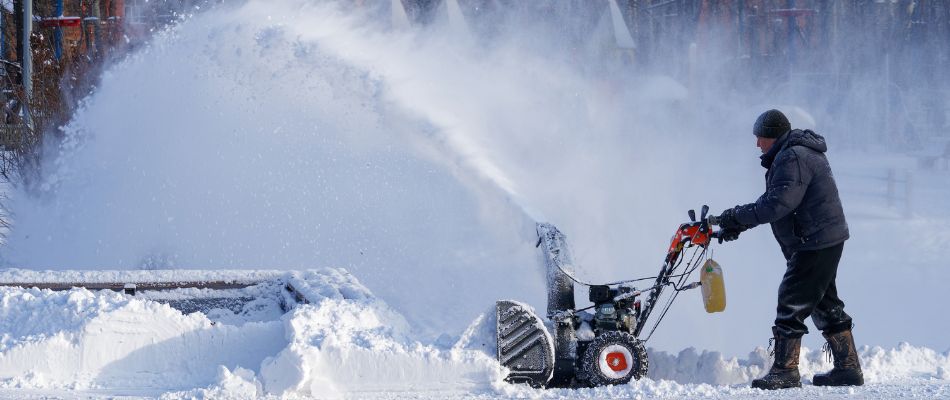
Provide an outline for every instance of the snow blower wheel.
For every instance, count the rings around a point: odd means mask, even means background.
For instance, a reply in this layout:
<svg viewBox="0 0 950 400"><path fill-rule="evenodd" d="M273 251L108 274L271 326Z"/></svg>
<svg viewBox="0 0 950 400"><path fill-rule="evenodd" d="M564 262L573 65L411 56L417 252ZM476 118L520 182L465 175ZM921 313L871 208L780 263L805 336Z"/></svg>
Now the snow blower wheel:
<svg viewBox="0 0 950 400"><path fill-rule="evenodd" d="M646 351L641 341L629 333L617 331L609 331L599 336L590 343L581 359L581 370L587 378L589 385L596 386L624 384L632 379L639 379L646 375L649 365Z"/></svg>

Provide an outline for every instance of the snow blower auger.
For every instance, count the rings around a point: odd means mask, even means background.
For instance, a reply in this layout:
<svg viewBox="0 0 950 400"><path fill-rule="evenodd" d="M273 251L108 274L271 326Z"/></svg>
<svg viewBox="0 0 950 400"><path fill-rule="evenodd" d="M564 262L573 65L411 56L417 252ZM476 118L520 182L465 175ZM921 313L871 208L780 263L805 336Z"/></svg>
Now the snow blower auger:
<svg viewBox="0 0 950 400"><path fill-rule="evenodd" d="M512 300L504 300L496 302L497 324L497 356L500 363L509 369L508 382L529 384L534 387L575 387L623 384L646 375L649 365L644 344L651 336L680 292L702 286L704 303L708 312L722 311L726 303L721 271L716 263L705 256L711 241L719 235L710 228L717 223L714 217L707 218L708 207L704 205L698 222L694 210L689 210L690 222L681 224L673 236L668 251L658 275L603 284L591 284L580 281L573 276L573 261L564 235L552 225L543 223L537 224L538 244L547 273L548 295L546 324L528 305ZM581 309L575 308L574 283L589 287L589 301L594 305ZM650 315L657 307L661 309L645 338L640 339ZM703 263L701 282L687 283L687 278ZM661 294L668 285L673 289L660 307ZM632 284L643 281L653 281L651 286L639 289ZM694 248L687 261L684 252L690 248ZM645 302L641 305L640 295L645 295Z"/></svg>

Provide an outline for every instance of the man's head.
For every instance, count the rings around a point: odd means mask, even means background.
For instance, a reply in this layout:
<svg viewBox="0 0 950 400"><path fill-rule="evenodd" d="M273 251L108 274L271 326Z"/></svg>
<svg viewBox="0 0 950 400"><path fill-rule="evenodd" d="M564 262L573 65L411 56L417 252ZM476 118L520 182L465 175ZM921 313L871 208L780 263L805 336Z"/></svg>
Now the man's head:
<svg viewBox="0 0 950 400"><path fill-rule="evenodd" d="M774 109L770 109L759 116L755 122L753 129L753 133L757 138L757 148L758 146L764 155L772 146L776 140L786 133L791 130L790 123L783 113Z"/></svg>

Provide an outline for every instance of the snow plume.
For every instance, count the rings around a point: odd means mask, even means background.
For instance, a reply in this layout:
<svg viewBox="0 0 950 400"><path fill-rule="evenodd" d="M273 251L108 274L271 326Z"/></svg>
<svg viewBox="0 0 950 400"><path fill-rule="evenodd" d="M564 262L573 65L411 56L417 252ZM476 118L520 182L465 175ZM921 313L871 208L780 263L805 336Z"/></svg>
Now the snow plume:
<svg viewBox="0 0 950 400"><path fill-rule="evenodd" d="M675 190L692 166L674 162L685 149L670 144L692 136L678 118L651 118L677 115L685 88L670 77L630 76L600 56L605 46L589 43L567 9L542 18L529 5L514 13L485 14L492 24L473 22L466 37L446 22L410 31L392 31L378 13L357 13L344 3L295 0L282 2L254 0L193 16L105 74L100 87L65 129L68 138L59 157L49 165L43 197L15 194L16 228L2 254L9 263L24 267L113 268L211 267L215 268L345 266L429 335L459 331L473 315L497 298L517 296L541 305L543 278L534 254L534 220L554 221L576 241L582 274L589 279L612 279L653 273L654 262L632 269L633 259L655 260L669 232L701 198L683 199Z"/></svg>
<svg viewBox="0 0 950 400"><path fill-rule="evenodd" d="M441 128L412 114L390 95L389 78L343 57L338 51L366 52L363 41L404 51L413 47L414 36L378 33L363 20L326 3L250 1L235 9L225 8L198 16L159 36L151 46L112 69L65 130L68 137L61 154L50 166L42 199L17 194L17 232L4 250L4 258L16 266L62 268L279 267L346 266L383 297L407 314L425 335L461 330L471 317L496 298L520 292L541 293L543 275L539 272L521 214L492 189L474 193L476 184L459 184L456 173L442 164ZM314 26L330 37L308 38L298 31ZM472 165L491 165L484 158L472 157ZM501 199L483 204L479 197Z"/></svg>

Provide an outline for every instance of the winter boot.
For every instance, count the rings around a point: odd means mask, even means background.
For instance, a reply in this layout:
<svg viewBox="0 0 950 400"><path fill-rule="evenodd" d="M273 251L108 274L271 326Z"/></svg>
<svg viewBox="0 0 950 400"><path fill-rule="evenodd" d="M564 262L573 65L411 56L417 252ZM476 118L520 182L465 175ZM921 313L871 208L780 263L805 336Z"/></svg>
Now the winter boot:
<svg viewBox="0 0 950 400"><path fill-rule="evenodd" d="M752 381L751 387L761 389L772 390L796 387L801 387L801 379L798 369L800 350L801 338L786 338L779 335L776 327L773 327L774 353L774 362L768 373L763 377Z"/></svg>
<svg viewBox="0 0 950 400"><path fill-rule="evenodd" d="M827 341L827 345L833 358L834 368L827 373L821 374L816 374L813 378L813 384L816 386L860 386L864 384L863 376L853 337L851 330L848 330L832 334L824 333L823 334Z"/></svg>

